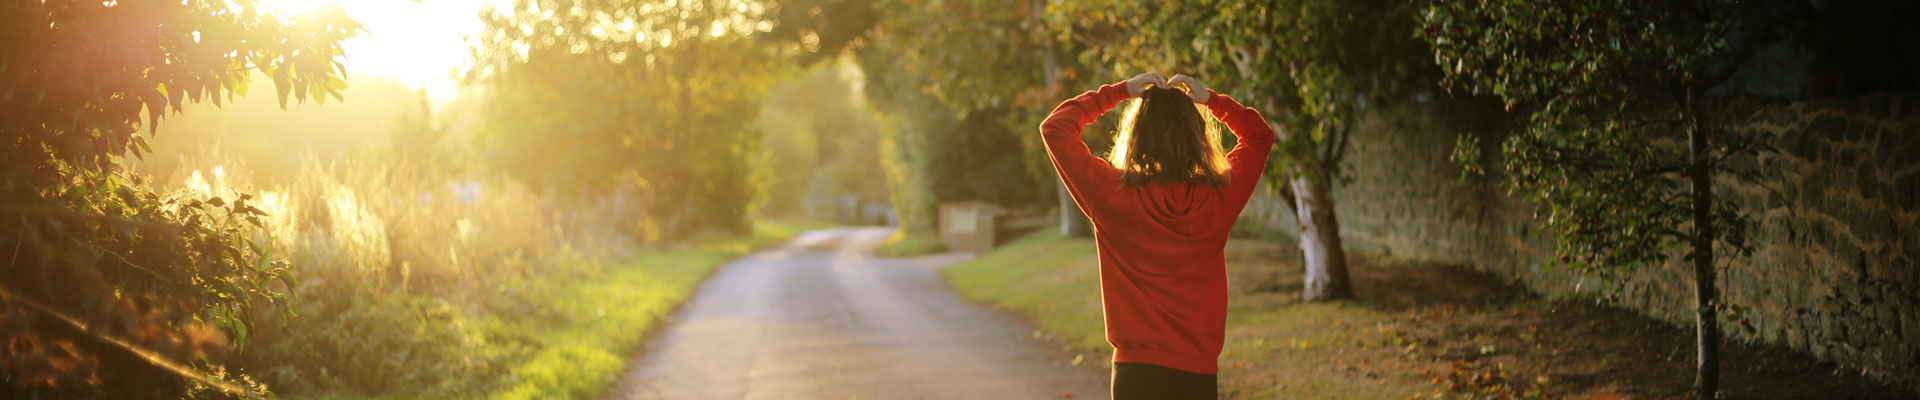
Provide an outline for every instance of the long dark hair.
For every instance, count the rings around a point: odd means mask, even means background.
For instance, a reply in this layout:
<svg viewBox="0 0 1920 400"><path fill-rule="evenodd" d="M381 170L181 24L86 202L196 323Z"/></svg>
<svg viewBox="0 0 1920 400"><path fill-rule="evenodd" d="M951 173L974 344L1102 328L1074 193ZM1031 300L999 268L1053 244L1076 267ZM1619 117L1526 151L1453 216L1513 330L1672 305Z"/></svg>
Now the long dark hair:
<svg viewBox="0 0 1920 400"><path fill-rule="evenodd" d="M1139 185L1163 182L1181 182L1220 185L1226 182L1227 163L1219 147L1221 136L1219 127L1203 115L1187 93L1178 89L1150 87L1129 105L1122 117L1121 126L1108 159L1109 163L1122 171L1121 178L1124 185Z"/></svg>

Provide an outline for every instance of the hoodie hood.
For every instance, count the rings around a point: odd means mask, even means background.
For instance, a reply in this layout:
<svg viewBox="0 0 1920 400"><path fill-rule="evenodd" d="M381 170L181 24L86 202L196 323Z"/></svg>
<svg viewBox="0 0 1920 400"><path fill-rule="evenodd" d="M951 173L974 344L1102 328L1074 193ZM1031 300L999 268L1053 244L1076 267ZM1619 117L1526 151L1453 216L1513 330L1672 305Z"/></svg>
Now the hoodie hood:
<svg viewBox="0 0 1920 400"><path fill-rule="evenodd" d="M1224 190L1218 186L1196 183L1160 183L1133 188L1144 217L1141 221L1163 232L1183 238L1197 239L1215 236L1229 228L1233 220L1220 218L1221 209L1225 205Z"/></svg>

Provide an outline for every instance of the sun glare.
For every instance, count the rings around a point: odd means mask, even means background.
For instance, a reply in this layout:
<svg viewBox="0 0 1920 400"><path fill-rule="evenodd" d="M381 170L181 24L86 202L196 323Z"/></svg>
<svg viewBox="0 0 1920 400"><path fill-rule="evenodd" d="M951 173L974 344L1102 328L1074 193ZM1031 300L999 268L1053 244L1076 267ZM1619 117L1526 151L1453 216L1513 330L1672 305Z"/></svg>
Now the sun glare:
<svg viewBox="0 0 1920 400"><path fill-rule="evenodd" d="M328 5L337 4L338 0L263 0L258 3L262 9L272 14L283 18L316 10Z"/></svg>
<svg viewBox="0 0 1920 400"><path fill-rule="evenodd" d="M478 15L483 6L507 7L511 4L504 0L424 0L420 1L386 0L261 0L262 8L277 16L285 17L337 5L351 18L362 24L365 31L342 44L346 54L344 63L353 77L378 77L392 79L425 90L434 103L441 103L456 97L460 88L453 74L469 57L467 38L482 33L484 26ZM352 97L351 87L346 96Z"/></svg>

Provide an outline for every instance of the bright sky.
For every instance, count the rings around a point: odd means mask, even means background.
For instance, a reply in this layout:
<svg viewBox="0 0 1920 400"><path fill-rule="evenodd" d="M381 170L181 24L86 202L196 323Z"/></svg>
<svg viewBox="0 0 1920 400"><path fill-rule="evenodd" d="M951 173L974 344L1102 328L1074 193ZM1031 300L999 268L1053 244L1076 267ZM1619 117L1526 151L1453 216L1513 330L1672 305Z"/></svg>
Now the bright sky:
<svg viewBox="0 0 1920 400"><path fill-rule="evenodd" d="M453 73L470 57L468 41L464 37L477 37L485 27L478 18L479 11L489 3L504 9L510 4L509 0L423 0L418 2L406 0L261 0L263 5L277 13L295 12L331 4L339 4L350 17L363 24L366 31L344 43L345 62L350 74L391 78L426 90L433 103L443 103L457 96L460 88Z"/></svg>

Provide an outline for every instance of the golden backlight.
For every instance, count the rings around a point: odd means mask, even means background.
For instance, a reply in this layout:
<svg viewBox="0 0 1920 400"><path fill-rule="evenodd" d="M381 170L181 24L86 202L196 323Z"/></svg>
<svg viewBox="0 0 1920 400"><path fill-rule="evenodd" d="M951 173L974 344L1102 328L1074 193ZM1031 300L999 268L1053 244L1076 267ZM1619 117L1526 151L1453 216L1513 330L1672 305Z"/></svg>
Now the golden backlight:
<svg viewBox="0 0 1920 400"><path fill-rule="evenodd" d="M505 0L425 0L421 1L393 0L261 0L260 5L271 13L285 17L337 6L363 25L365 32L343 44L346 54L345 62L351 74L391 78L425 90L435 103L442 103L455 97L460 89L453 72L466 63L469 55L467 37L479 34L485 27L477 16L484 6L504 8L511 3Z"/></svg>

